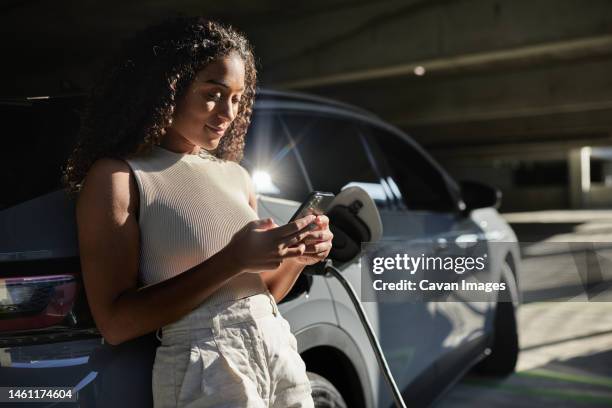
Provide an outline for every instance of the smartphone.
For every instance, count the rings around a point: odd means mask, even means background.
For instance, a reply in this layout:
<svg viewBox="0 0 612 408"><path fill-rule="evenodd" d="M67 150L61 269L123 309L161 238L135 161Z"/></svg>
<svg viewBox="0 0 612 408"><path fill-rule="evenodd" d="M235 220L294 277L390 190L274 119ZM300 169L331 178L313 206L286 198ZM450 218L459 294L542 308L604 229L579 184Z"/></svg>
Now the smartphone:
<svg viewBox="0 0 612 408"><path fill-rule="evenodd" d="M288 222L292 222L297 219L301 218L310 214L320 215L324 214L335 197L334 193L315 191L310 193L307 199L302 203L298 209L291 218Z"/></svg>

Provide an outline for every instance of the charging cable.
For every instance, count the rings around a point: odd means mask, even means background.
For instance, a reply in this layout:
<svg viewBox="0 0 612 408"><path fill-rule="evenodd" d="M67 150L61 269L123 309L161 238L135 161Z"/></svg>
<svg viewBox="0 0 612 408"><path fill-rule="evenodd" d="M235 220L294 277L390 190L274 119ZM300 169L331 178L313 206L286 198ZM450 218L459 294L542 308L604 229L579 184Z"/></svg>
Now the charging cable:
<svg viewBox="0 0 612 408"><path fill-rule="evenodd" d="M380 369L388 385L392 392L396 407L401 408L406 408L403 398L391 373L390 369L386 360L379 342L375 335L372 327L354 289L348 280L345 279L340 270L335 267L329 258L321 263L306 269L304 272L317 275L324 275L329 274L335 277L345 289L355 308L359 318L365 330L377 360Z"/></svg>

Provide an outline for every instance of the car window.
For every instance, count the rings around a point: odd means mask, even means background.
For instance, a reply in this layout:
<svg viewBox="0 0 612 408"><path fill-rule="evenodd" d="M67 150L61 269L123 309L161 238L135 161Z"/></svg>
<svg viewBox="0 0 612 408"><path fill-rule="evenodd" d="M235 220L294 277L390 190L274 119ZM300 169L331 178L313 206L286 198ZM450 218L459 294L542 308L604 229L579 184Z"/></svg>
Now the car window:
<svg viewBox="0 0 612 408"><path fill-rule="evenodd" d="M372 151L359 127L355 122L345 119L313 113L293 112L283 112L280 116L281 122L292 143L296 145L300 161L303 165L313 190L327 191L337 194L345 187L354 186L359 186L369 193L379 207L385 207L388 203L388 194L383 184Z"/></svg>
<svg viewBox="0 0 612 408"><path fill-rule="evenodd" d="M79 116L76 110L76 102L67 100L54 101L48 100L29 103L0 103L0 119L3 124L2 142L4 146L0 150L0 180L3 192L0 196L0 210L11 207L61 188L62 169L73 146L79 126Z"/></svg>
<svg viewBox="0 0 612 408"><path fill-rule="evenodd" d="M373 145L378 148L385 159L385 166L388 170L390 176L387 181L395 196L398 196L404 207L411 210L445 211L452 211L456 208L443 175L421 151L399 136L378 127L368 125L364 127L364 132Z"/></svg>
<svg viewBox="0 0 612 408"><path fill-rule="evenodd" d="M264 195L303 202L312 189L300 163L295 148L282 125L277 115L270 111L255 111L250 128L246 137L243 165L251 175L256 192Z"/></svg>

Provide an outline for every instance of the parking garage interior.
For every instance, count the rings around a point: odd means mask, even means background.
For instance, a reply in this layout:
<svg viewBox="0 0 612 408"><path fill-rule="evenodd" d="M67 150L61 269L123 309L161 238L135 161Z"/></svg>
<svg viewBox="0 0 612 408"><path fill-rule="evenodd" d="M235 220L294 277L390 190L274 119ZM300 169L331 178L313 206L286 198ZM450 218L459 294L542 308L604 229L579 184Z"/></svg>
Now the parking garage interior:
<svg viewBox="0 0 612 408"><path fill-rule="evenodd" d="M302 92L335 99L367 110L402 130L424 147L455 179L479 181L497 187L502 193L501 213L517 233L519 241L539 243L558 242L612 242L612 12L612 2L604 0L401 0L338 0L289 3L271 0L218 2L185 0L124 2L111 0L103 2L73 2L5 1L0 7L0 40L3 52L0 100L49 95L76 95L88 92L112 54L132 32L172 15L202 15L228 23L244 32L255 46L261 87ZM516 374L500 382L469 376L439 402L439 407L546 406L612 406L612 318L608 301L560 302L535 296L524 305L519 316L522 352ZM536 273L542 258L526 258L524 273ZM528 293L536 288L522 287Z"/></svg>

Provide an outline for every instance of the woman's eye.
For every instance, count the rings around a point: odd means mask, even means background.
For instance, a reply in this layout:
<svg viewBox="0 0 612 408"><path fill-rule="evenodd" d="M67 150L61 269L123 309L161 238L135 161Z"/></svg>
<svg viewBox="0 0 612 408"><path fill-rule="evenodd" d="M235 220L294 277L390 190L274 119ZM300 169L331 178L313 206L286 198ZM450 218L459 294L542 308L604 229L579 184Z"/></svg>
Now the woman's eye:
<svg viewBox="0 0 612 408"><path fill-rule="evenodd" d="M232 102L235 104L238 104L239 103L241 98L240 97L237 97L233 98Z"/></svg>
<svg viewBox="0 0 612 408"><path fill-rule="evenodd" d="M221 94L219 93L209 93L207 96L207 98L211 101L215 101L215 102L220 100L221 98Z"/></svg>

